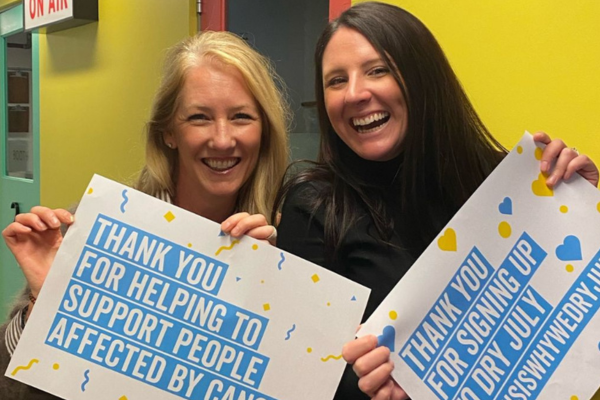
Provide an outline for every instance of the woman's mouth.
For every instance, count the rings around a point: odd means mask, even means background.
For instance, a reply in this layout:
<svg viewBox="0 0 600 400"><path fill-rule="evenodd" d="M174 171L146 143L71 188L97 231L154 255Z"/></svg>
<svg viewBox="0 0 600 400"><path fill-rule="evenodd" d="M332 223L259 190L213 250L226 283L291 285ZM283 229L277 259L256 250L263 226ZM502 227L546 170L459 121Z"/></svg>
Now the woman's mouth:
<svg viewBox="0 0 600 400"><path fill-rule="evenodd" d="M351 124L356 131L360 133L367 133L375 131L386 123L387 123L390 118L390 114L387 112L377 112L365 117L351 119Z"/></svg>
<svg viewBox="0 0 600 400"><path fill-rule="evenodd" d="M202 162L211 169L217 172L223 172L228 170L232 168L238 164L241 160L241 158L236 157L234 158L202 158Z"/></svg>

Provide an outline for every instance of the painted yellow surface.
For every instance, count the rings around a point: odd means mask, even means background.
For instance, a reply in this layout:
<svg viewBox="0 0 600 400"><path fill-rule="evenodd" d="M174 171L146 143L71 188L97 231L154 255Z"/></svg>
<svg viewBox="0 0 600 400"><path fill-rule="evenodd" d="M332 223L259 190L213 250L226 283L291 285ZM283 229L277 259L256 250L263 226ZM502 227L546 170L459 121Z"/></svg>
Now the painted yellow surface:
<svg viewBox="0 0 600 400"><path fill-rule="evenodd" d="M21 0L0 0L0 10L14 6L23 1Z"/></svg>
<svg viewBox="0 0 600 400"><path fill-rule="evenodd" d="M199 16L197 13L198 6L197 4L197 0L188 0L189 6L189 11L188 15L189 19L189 35L192 36L198 32L199 31L198 26L198 20Z"/></svg>
<svg viewBox="0 0 600 400"><path fill-rule="evenodd" d="M93 174L97 173L124 183L132 182L143 163L143 135L145 123L149 116L153 95L159 81L165 49L190 34L190 0L102 0L99 4L99 22L63 31L40 35L40 125L41 203L50 207L67 207L79 200Z"/></svg>
<svg viewBox="0 0 600 400"><path fill-rule="evenodd" d="M480 116L493 134L509 149L516 143L525 130L533 132L540 130L565 140L569 146L574 146L600 163L600 88L600 34L598 26L600 19L600 2L596 0L569 1L553 0L466 0L452 1L430 0L390 0L386 2L402 7L415 15L427 25L439 41Z"/></svg>
<svg viewBox="0 0 600 400"><path fill-rule="evenodd" d="M552 135L564 139L569 146L574 146L600 164L600 39L598 23L600 19L600 2L596 0L566 1L556 0L465 0L453 1L431 0L383 0L405 9L421 19L437 38L481 118L493 134L509 149L516 143L525 130L532 132L543 130ZM600 391L591 399L600 400Z"/></svg>

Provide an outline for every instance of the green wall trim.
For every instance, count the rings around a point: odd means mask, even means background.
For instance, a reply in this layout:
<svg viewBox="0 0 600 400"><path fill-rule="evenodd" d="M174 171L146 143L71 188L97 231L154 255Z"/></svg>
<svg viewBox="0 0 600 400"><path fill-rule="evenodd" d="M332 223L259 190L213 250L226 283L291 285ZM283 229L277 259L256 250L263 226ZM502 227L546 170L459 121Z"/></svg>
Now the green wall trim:
<svg viewBox="0 0 600 400"><path fill-rule="evenodd" d="M22 212L26 212L33 206L40 204L40 142L40 110L39 37L36 32L32 32L31 41L32 46L31 53L32 68L31 73L31 96L32 124L31 128L33 144L32 148L33 166L32 164L33 179L6 176L6 148L7 124L6 111L7 107L6 86L6 37L23 31L23 5L0 12L0 75L0 133L0 229L8 225L14 218L15 211L11 206L12 202L18 202ZM23 286L24 282L24 277L4 241L0 241L0 320L4 319L14 297Z"/></svg>
<svg viewBox="0 0 600 400"><path fill-rule="evenodd" d="M19 5L8 10L0 13L0 36L4 36L23 30L23 5L19 3Z"/></svg>

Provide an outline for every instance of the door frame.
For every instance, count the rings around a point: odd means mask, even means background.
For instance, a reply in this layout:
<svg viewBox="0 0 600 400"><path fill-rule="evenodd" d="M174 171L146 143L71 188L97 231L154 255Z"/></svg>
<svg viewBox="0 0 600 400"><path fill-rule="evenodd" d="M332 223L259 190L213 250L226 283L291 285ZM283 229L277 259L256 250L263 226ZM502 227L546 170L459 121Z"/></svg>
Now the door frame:
<svg viewBox="0 0 600 400"><path fill-rule="evenodd" d="M4 90L0 95L0 230L4 229L14 218L16 209L10 207L13 202L17 202L21 212L25 212L34 206L40 204L40 145L39 70L39 40L37 32L32 32L31 39L32 65L30 78L31 82L31 96L30 101L31 107L32 152L29 157L33 157L32 168L33 175L32 179L7 176L6 147L8 133L7 94ZM0 245L0 317L2 317L8 309L12 300L24 284L24 278L10 251L2 239ZM7 88L7 54L6 37L24 30L23 23L23 4L21 3L13 7L0 12L0 87Z"/></svg>

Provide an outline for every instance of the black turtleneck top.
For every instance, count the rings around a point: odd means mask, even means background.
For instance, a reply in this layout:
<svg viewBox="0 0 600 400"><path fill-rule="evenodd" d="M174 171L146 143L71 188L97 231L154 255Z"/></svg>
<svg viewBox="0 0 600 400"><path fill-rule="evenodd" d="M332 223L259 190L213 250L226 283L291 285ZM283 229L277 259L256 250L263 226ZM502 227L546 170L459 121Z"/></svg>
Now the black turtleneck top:
<svg viewBox="0 0 600 400"><path fill-rule="evenodd" d="M332 255L333 250L325 242L325 203L315 211L313 205L315 199L324 196L326 202L331 200L331 183L319 179L293 186L283 203L281 220L278 229L278 247L324 267L372 289L365 315L366 320L414 262L416 258L403 248L399 235L391 231L391 237L382 238L377 229L365 204L356 197L352 201L356 209L356 221L337 248L336 257ZM398 205L394 200L399 189L393 183L399 174L401 163L400 157L384 162L367 161L353 154L344 154L347 166L355 176L369 185L367 191L374 196L379 196L384 200L385 214L394 220L392 224L396 229L400 226L402 217Z"/></svg>
<svg viewBox="0 0 600 400"><path fill-rule="evenodd" d="M401 157L385 162L376 162L364 160L353 153L344 155L345 164L354 174L369 185L369 193L382 197L386 217L391 218L393 228L387 238L381 237L364 202L356 202L357 220L342 240L337 249L337 256L332 260L330 247L325 244L325 205L313 211L314 198L331 193L332 182L318 181L304 182L293 187L287 196L283 206L281 220L278 230L277 247L331 270L371 289L364 320L368 318L420 255L420 251L409 251L403 243L400 229L403 218L398 202L398 179L402 161ZM347 366L334 400L349 399L369 399L358 389L358 380L351 368ZM330 201L332 197L326 197L326 201Z"/></svg>

